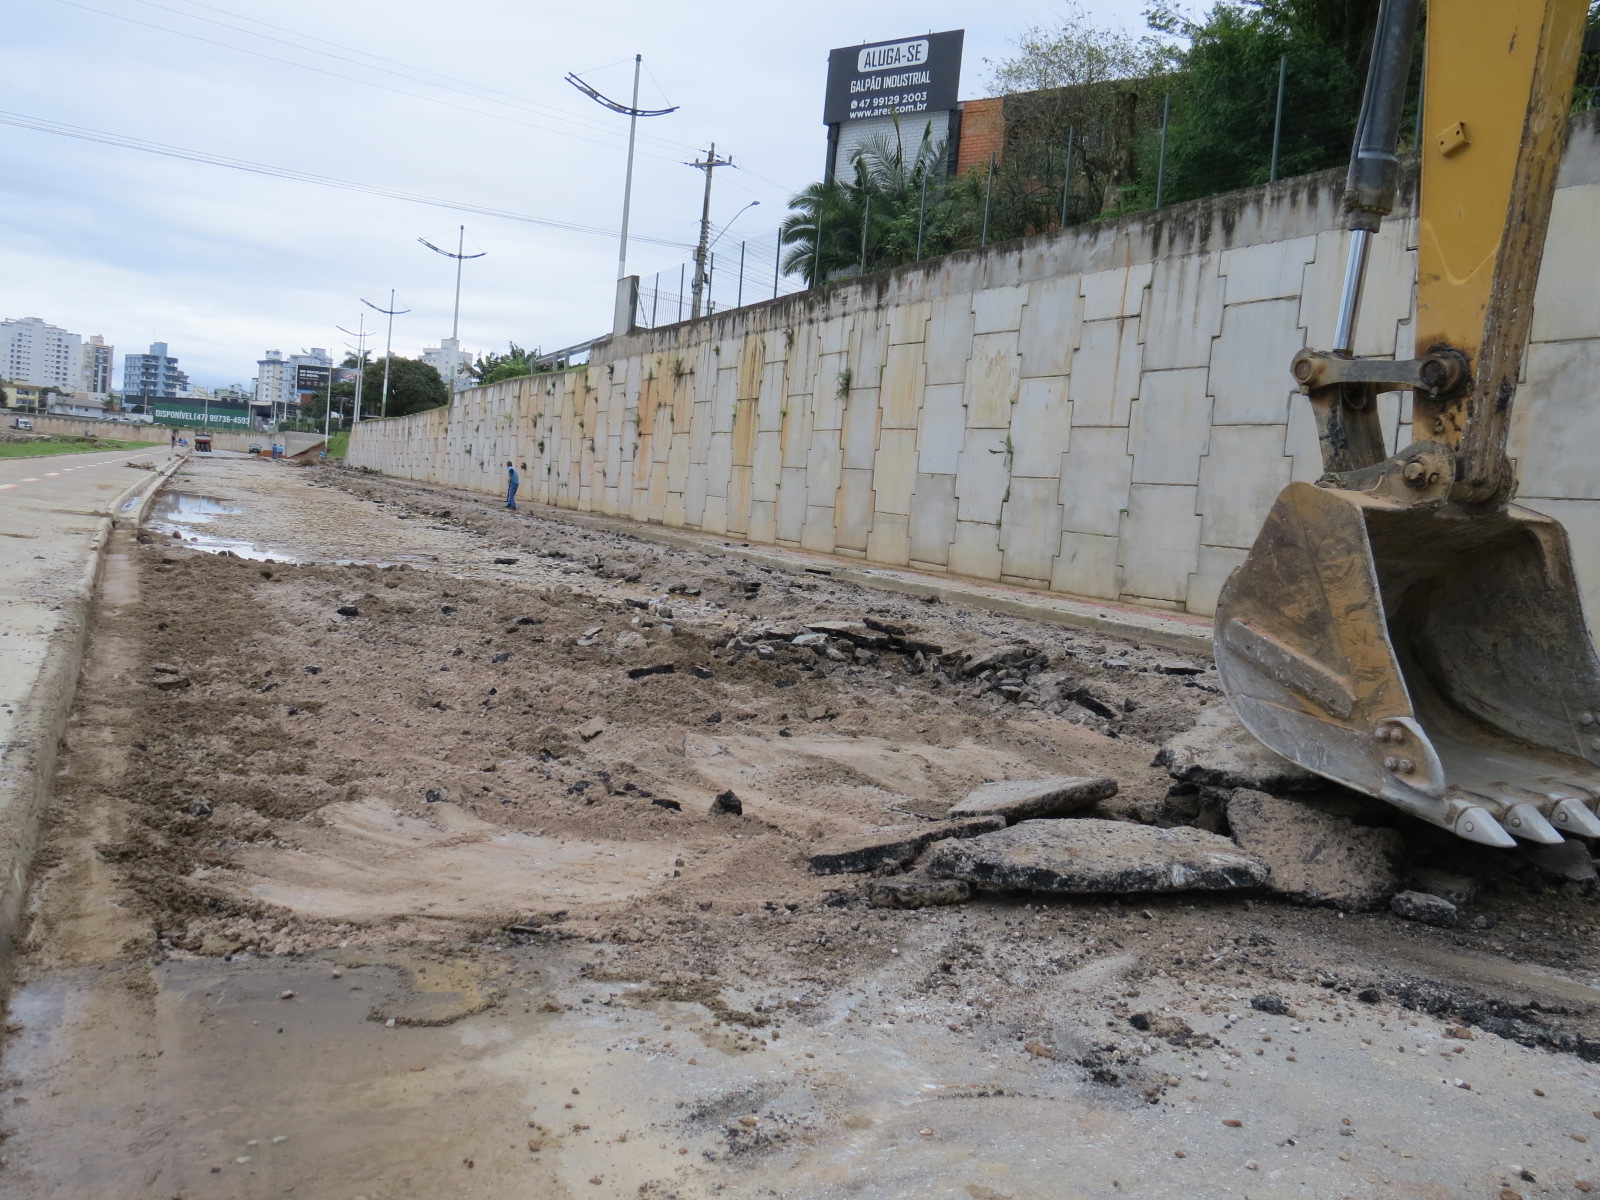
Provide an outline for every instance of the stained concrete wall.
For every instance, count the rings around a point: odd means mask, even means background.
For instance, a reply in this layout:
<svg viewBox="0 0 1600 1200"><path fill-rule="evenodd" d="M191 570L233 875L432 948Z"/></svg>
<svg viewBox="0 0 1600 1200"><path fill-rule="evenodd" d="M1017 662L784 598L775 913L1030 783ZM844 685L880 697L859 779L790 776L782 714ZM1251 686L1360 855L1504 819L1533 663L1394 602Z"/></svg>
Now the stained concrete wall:
<svg viewBox="0 0 1600 1200"><path fill-rule="evenodd" d="M524 464L524 498L873 561L1209 614L1225 577L1243 558L1272 500L1289 480L1315 480L1322 468L1308 403L1293 391L1287 367L1298 348L1330 342L1347 243L1340 224L1338 174L1308 177L1135 217L1027 239L600 344L588 367L469 390L449 409L360 426L348 461L400 476L490 492L502 488L506 460ZM1600 476L1590 464L1600 425L1593 381L1600 373L1600 120L1574 129L1556 199L1513 437L1525 502L1560 517L1572 532L1591 611L1600 613ZM1417 222L1408 212L1387 221L1376 240L1359 321L1357 354L1409 356ZM1392 393L1380 399L1391 447L1409 443L1409 402Z"/></svg>

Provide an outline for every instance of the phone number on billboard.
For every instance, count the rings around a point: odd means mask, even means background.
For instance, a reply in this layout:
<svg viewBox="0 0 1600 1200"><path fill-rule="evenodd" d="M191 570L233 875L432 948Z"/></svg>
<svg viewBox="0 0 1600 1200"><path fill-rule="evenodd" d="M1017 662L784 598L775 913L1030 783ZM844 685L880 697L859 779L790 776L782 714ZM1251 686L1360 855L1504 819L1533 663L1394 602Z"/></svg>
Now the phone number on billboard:
<svg viewBox="0 0 1600 1200"><path fill-rule="evenodd" d="M925 107L928 99L928 92L917 92L875 97L868 100L851 100L852 114L875 115L874 110L891 109L895 111L916 111L921 107Z"/></svg>

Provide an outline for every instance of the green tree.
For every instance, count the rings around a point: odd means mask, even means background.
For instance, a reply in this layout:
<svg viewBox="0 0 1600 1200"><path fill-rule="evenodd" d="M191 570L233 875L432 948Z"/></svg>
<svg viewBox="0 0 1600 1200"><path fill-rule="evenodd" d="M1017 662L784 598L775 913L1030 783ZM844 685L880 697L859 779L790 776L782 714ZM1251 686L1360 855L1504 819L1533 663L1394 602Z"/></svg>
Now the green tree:
<svg viewBox="0 0 1600 1200"><path fill-rule="evenodd" d="M948 157L946 141L932 139L931 123L924 128L914 150L908 154L898 124L894 135L881 137L855 153L846 175L812 184L790 200L790 211L781 228L784 272L803 276L812 287L820 281L898 265L916 258L920 229L922 257L943 253L961 244L956 214L943 169Z"/></svg>
<svg viewBox="0 0 1600 1200"><path fill-rule="evenodd" d="M1015 54L991 63L991 94L1005 96L1006 144L994 185L998 206L991 205L990 229L1006 238L1046 227L1044 192L1054 191L1053 213L1058 220L1069 137L1073 148L1069 222L1125 208L1125 193L1139 182L1140 140L1159 127L1163 95L1172 85L1167 77L1178 64L1178 44L1164 31L1134 36L1122 30L1098 27L1074 2L1054 26L1032 26L1014 40Z"/></svg>
<svg viewBox="0 0 1600 1200"><path fill-rule="evenodd" d="M1173 88L1172 119L1168 134L1164 200L1183 200L1263 183L1269 178L1280 60L1286 60L1285 116L1277 169L1280 177L1308 173L1346 163L1360 106L1378 0L1224 0L1197 22L1163 8L1150 14L1155 26L1188 42L1181 55L1182 71ZM1421 53L1413 54L1413 74L1420 72ZM1414 121L1408 117L1401 125L1408 134ZM1153 145L1146 144L1146 157L1156 153Z"/></svg>
<svg viewBox="0 0 1600 1200"><path fill-rule="evenodd" d="M508 353L504 354L489 353L481 356L468 369L481 386L533 373L532 357L538 352L529 352L511 341Z"/></svg>
<svg viewBox="0 0 1600 1200"><path fill-rule="evenodd" d="M379 359L368 364L364 376L361 400L363 417L403 416L447 405L449 401L449 389L437 371L425 361L396 357L389 359L389 389L386 411L382 404L384 373L384 361Z"/></svg>

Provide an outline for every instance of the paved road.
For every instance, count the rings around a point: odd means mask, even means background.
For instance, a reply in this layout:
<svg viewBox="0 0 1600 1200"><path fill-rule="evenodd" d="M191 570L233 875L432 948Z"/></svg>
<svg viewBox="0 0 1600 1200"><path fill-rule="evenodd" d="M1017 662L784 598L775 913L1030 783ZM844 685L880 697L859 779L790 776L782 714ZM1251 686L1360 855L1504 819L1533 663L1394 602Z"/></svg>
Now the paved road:
<svg viewBox="0 0 1600 1200"><path fill-rule="evenodd" d="M0 760L10 742L12 728L41 671L48 650L64 622L82 619L78 604L85 574L97 549L98 520L123 493L145 476L126 467L128 461L148 461L160 466L169 456L166 450L153 446L130 451L89 452L25 459L0 459Z"/></svg>

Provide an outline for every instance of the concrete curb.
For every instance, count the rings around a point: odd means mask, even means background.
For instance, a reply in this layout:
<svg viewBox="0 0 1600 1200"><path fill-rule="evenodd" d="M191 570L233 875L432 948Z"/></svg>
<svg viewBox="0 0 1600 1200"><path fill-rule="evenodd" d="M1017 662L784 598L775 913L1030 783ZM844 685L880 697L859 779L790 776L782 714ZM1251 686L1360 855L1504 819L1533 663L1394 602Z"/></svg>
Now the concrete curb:
<svg viewBox="0 0 1600 1200"><path fill-rule="evenodd" d="M120 524L137 526L155 493L185 461L181 456L130 484L98 518L81 579L69 604L70 611L51 637L45 657L45 666L27 693L5 760L0 766L0 964L9 973L11 951L26 900L29 871L37 848L40 818L52 798L58 751L75 696L88 636L90 617L112 531Z"/></svg>

